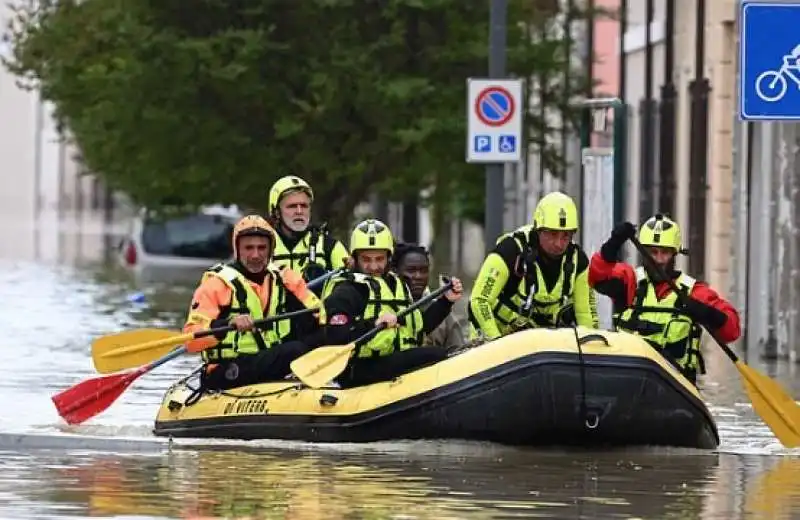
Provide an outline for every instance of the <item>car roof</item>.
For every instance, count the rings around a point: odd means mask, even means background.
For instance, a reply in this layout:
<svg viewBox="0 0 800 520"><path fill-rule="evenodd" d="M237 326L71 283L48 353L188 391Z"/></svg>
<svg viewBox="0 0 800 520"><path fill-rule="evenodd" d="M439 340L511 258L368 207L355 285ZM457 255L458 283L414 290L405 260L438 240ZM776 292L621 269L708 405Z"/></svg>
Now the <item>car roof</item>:
<svg viewBox="0 0 800 520"><path fill-rule="evenodd" d="M175 216L185 216L193 214L197 214L213 216L219 216L227 218L231 220L237 220L243 216L237 205L223 206L224 205L214 204L216 205L203 206L193 211L189 211L185 213L177 212ZM154 216L161 212L158 210L150 210L146 207L142 207L140 211L140 217Z"/></svg>

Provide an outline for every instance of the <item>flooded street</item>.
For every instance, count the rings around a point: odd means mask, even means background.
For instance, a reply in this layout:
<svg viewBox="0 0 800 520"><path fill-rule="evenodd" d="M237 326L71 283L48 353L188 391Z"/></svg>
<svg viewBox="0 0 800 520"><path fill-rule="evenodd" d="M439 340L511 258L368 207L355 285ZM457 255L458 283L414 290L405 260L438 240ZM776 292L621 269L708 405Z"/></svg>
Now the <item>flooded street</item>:
<svg viewBox="0 0 800 520"><path fill-rule="evenodd" d="M105 412L81 426L67 427L55 412L50 396L84 379L96 376L90 357L91 340L108 333L140 327L179 328L190 297L191 283L172 283L173 275L138 276L115 266L104 249L115 242L96 235L88 239L77 232L54 232L29 248L30 237L14 236L7 226L0 226L0 289L7 306L2 315L0 343L8 367L0 383L0 518L79 518L83 517L332 519L435 518L619 518L776 519L800 517L800 450L786 451L753 412L734 366L715 346L708 347L706 359L709 371L700 388L718 423L722 446L714 452L667 449L644 449L604 452L516 449L491 444L455 442L396 442L329 445L276 441L246 442L155 438L151 432L157 407L167 386L196 366L196 359L182 358L141 377ZM747 362L778 380L796 396L800 395L798 367L786 364L765 365L753 356ZM144 303L130 301L135 293L144 293Z"/></svg>

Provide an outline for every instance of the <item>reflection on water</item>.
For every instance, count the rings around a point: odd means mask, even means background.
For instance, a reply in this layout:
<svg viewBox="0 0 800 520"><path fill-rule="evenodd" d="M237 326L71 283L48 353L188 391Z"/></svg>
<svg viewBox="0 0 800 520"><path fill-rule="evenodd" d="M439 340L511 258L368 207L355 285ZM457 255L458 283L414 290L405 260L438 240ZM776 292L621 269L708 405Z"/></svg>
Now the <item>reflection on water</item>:
<svg viewBox="0 0 800 520"><path fill-rule="evenodd" d="M800 460L793 458L787 458L776 461L770 461L771 467L758 477L747 494L744 508L746 512L756 518L796 518L800 513Z"/></svg>
<svg viewBox="0 0 800 520"><path fill-rule="evenodd" d="M532 518L790 518L800 514L800 462L779 444L751 408L734 365L712 345L705 353L709 370L700 387L719 426L722 443L717 453L676 450L621 451L597 454L519 450L485 444L407 442L328 446L272 441L249 443L179 440L166 452L164 439L153 439L150 427L166 386L196 366L194 358L181 358L139 379L110 409L84 425L68 427L55 415L50 395L93 374L88 345L99 335L136 327L179 327L197 272L127 271L114 264L115 237L98 231L61 230L54 224L30 229L11 226L0 227L0 287L9 307L3 312L0 345L11 365L0 380L0 518L115 516L137 515L144 518ZM750 363L800 396L796 365L747 359ZM144 302L130 301L131 293L144 293ZM100 454L96 450L116 450L120 454Z"/></svg>
<svg viewBox="0 0 800 520"><path fill-rule="evenodd" d="M462 456L441 454L402 457L376 454L349 454L289 453L277 451L177 450L156 456L81 454L62 455L46 452L0 455L0 461L8 463L2 494L15 493L23 502L37 504L37 513L87 516L142 515L171 518L280 518L284 519L357 518L611 518L697 518L702 514L717 463L717 455L619 454L571 455L515 450L488 450L492 455L480 456L480 446L475 446L477 455Z"/></svg>
<svg viewBox="0 0 800 520"><path fill-rule="evenodd" d="M5 512L12 514L25 510L29 516L54 515L61 517L138 515L150 518L278 518L282 519L399 518L674 518L735 519L754 518L789 519L800 512L800 462L795 459L774 460L757 457L730 458L725 471L738 480L738 486L718 486L725 477L719 455L676 452L652 453L634 452L579 454L537 452L477 445L450 452L444 445L439 452L414 455L414 443L409 443L406 457L366 452L333 454L268 450L174 450L155 455L133 455L43 451L18 453L0 452L0 496L6 500Z"/></svg>

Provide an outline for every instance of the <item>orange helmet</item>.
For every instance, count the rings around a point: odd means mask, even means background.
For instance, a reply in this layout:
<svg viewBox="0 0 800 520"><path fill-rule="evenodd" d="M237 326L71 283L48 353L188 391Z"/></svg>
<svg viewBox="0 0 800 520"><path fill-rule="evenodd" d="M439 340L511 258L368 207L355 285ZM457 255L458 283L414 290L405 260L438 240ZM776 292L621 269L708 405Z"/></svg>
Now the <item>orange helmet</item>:
<svg viewBox="0 0 800 520"><path fill-rule="evenodd" d="M267 220L258 215L253 214L245 216L237 222L233 229L232 238L232 245L234 258L238 260L238 249L237 244L239 238L247 236L259 236L266 237L270 243L270 257L274 253L276 242L276 238L274 228L269 224Z"/></svg>

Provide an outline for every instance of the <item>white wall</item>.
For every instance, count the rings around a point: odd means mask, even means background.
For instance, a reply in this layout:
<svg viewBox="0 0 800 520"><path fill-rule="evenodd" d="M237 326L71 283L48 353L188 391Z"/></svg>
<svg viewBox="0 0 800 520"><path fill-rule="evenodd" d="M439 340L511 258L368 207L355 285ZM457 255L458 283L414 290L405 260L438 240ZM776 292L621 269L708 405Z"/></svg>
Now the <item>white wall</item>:
<svg viewBox="0 0 800 520"><path fill-rule="evenodd" d="M38 91L27 91L17 86L18 78L0 66L0 256L18 258L43 258L56 260L64 255L63 233L73 234L86 223L96 234L101 228L97 215L83 215L90 202L92 179L80 176L80 166L74 159L76 148L61 142L52 115L53 105L48 102L42 102ZM0 23L5 27L11 15L9 7L3 5L0 9ZM11 49L0 43L0 54L9 58Z"/></svg>

